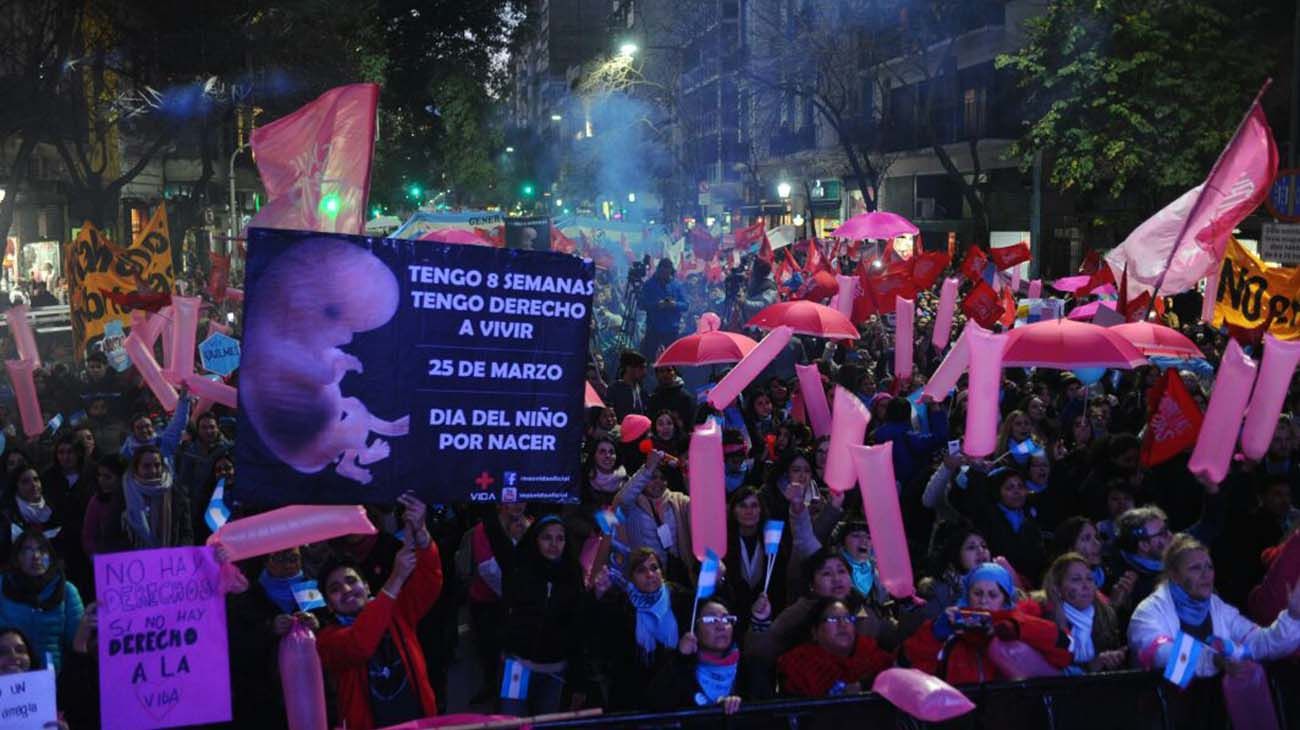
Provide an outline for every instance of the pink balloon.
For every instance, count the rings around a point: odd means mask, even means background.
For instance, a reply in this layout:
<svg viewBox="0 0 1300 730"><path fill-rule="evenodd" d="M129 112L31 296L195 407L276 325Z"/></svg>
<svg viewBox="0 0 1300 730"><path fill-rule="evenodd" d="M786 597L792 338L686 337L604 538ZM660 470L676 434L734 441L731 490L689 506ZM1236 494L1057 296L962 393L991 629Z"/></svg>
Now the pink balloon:
<svg viewBox="0 0 1300 730"><path fill-rule="evenodd" d="M1038 651L1021 641L1005 641L995 638L989 644L988 653L991 660L1008 679L1015 681L1031 678L1062 675L1062 670L1049 664Z"/></svg>
<svg viewBox="0 0 1300 730"><path fill-rule="evenodd" d="M132 318L131 334L136 335L144 344L148 350L152 352L166 322L159 314L152 314L142 310L133 310Z"/></svg>
<svg viewBox="0 0 1300 730"><path fill-rule="evenodd" d="M968 342L970 329L979 327L973 320L969 320L965 328L934 373L929 379L924 387L923 394L928 396L937 401L942 401L957 384L961 376L967 369L969 365L970 352Z"/></svg>
<svg viewBox="0 0 1300 730"><path fill-rule="evenodd" d="M975 704L962 693L941 679L916 669L895 667L887 669L878 674L873 682L872 691L881 695L893 705L909 715L925 722L943 722L968 713L975 709Z"/></svg>
<svg viewBox="0 0 1300 730"><path fill-rule="evenodd" d="M207 322L207 330L209 335L216 332L228 335L232 332L230 327L216 320L210 319Z"/></svg>
<svg viewBox="0 0 1300 730"><path fill-rule="evenodd" d="M789 326L781 325L773 330L709 391L708 402L715 408L722 410L736 398L788 344L794 332Z"/></svg>
<svg viewBox="0 0 1300 730"><path fill-rule="evenodd" d="M35 336L28 318L28 311L26 305L19 304L11 307L5 314L10 333L14 340L20 360L26 360L32 362L34 367L38 368L42 365L36 343Z"/></svg>
<svg viewBox="0 0 1300 730"><path fill-rule="evenodd" d="M128 357L140 373L146 384L166 411L170 412L175 410L178 402L178 394L171 384L166 380L153 355L137 337L135 333L131 333L124 341L124 349Z"/></svg>
<svg viewBox="0 0 1300 730"><path fill-rule="evenodd" d="M278 661L289 730L328 730L328 725L322 668L313 633L299 621L280 641L278 649Z"/></svg>
<svg viewBox="0 0 1300 730"><path fill-rule="evenodd" d="M34 364L28 360L7 360L5 364L17 400L24 433L30 437L39 435L44 432L46 425L40 407L33 376Z"/></svg>
<svg viewBox="0 0 1300 730"><path fill-rule="evenodd" d="M1217 299L1217 294L1219 286L1220 272L1217 268L1207 276L1200 318L1205 324L1212 324L1214 310Z"/></svg>
<svg viewBox="0 0 1300 730"><path fill-rule="evenodd" d="M891 595L898 599L915 594L913 574L901 512L892 459L893 443L851 447L866 517L877 560L877 568L882 582Z"/></svg>
<svg viewBox="0 0 1300 730"><path fill-rule="evenodd" d="M721 557L725 557L727 548L727 516L724 459L722 445L721 426L711 419L705 423L696 427L690 439L688 454L690 468L689 479L690 505L689 513L693 553L697 559L704 560L707 550L711 550Z"/></svg>
<svg viewBox="0 0 1300 730"><path fill-rule="evenodd" d="M157 316L162 320L159 329L161 335L163 354L163 370L171 372L174 355L174 327L175 309L171 304L160 309ZM149 348L152 352L152 343L149 343Z"/></svg>
<svg viewBox="0 0 1300 730"><path fill-rule="evenodd" d="M1263 666L1254 661L1245 662L1245 670L1234 674L1225 673L1222 679L1222 689L1232 728L1251 728L1255 730L1280 730L1266 672Z"/></svg>
<svg viewBox="0 0 1300 730"><path fill-rule="evenodd" d="M1011 268L1010 273L1010 285L1013 293L1018 294L1021 281L1020 267L1019 263Z"/></svg>
<svg viewBox="0 0 1300 730"><path fill-rule="evenodd" d="M367 518L363 507L359 505L293 505L228 522L207 540L208 544L221 543L230 554L230 560L237 561L315 542L320 542L344 535L361 534L375 534L376 528Z"/></svg>
<svg viewBox="0 0 1300 730"><path fill-rule="evenodd" d="M215 405L214 401L200 397L197 400L191 410L191 419L197 419L197 417L210 410Z"/></svg>
<svg viewBox="0 0 1300 730"><path fill-rule="evenodd" d="M990 455L996 447L999 419L999 399L1002 376L1002 361L1006 335L992 333L981 328L973 328L965 333L970 355L966 429L963 441L963 451L969 456L980 458Z"/></svg>
<svg viewBox="0 0 1300 730"><path fill-rule="evenodd" d="M903 380L911 377L913 367L914 347L915 339L914 335L915 309L915 301L897 297L896 304L894 375L896 380Z"/></svg>
<svg viewBox="0 0 1300 730"><path fill-rule="evenodd" d="M1257 373L1257 364L1245 354L1235 340L1230 340L1221 359L1211 396L1198 438L1188 464L1188 469L1197 476L1219 484L1226 476L1238 437L1238 433Z"/></svg>
<svg viewBox="0 0 1300 730"><path fill-rule="evenodd" d="M837 386L835 391L830 440L824 474L824 480L831 490L840 493L851 490L858 478L851 447L863 445L870 416L867 407L860 399L841 386Z"/></svg>
<svg viewBox="0 0 1300 730"><path fill-rule="evenodd" d="M932 341L936 348L941 350L948 346L953 322L956 301L959 285L959 279L950 277L944 280L941 291L932 337Z"/></svg>
<svg viewBox="0 0 1300 730"><path fill-rule="evenodd" d="M820 372L815 365L796 365L795 367L809 422L814 434L818 438L829 435L831 431L831 417Z"/></svg>
<svg viewBox="0 0 1300 730"><path fill-rule="evenodd" d="M1041 298L1042 284L1042 279L1033 279L1029 282L1028 287L1027 298L1034 299Z"/></svg>
<svg viewBox="0 0 1300 730"><path fill-rule="evenodd" d="M837 304L837 308L840 313L851 320L853 311L855 298L857 277L853 276L836 275L836 279L839 287Z"/></svg>
<svg viewBox="0 0 1300 730"><path fill-rule="evenodd" d="M1261 460L1267 452L1276 429L1292 376L1300 362L1300 341L1282 341L1267 332L1264 336L1264 350L1254 391L1247 411L1241 437L1241 449L1247 457L1253 460Z"/></svg>
<svg viewBox="0 0 1300 730"><path fill-rule="evenodd" d="M184 377L183 381L195 396L232 408L237 408L237 389L224 383L214 381L196 374L191 374Z"/></svg>
<svg viewBox="0 0 1300 730"><path fill-rule="evenodd" d="M244 293L242 289L228 287L225 291L225 300L235 302L243 302L244 298Z"/></svg>
<svg viewBox="0 0 1300 730"><path fill-rule="evenodd" d="M198 297L173 296L172 301L175 314L173 319L172 342L172 363L168 369L173 376L172 380L178 382L194 372L195 349L199 307L202 300Z"/></svg>

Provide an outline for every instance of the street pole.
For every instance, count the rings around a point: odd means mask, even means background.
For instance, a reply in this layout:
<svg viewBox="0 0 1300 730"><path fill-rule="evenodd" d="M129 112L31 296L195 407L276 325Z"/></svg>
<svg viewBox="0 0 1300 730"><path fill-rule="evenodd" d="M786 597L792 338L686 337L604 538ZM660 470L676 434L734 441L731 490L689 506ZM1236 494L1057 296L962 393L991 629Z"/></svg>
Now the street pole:
<svg viewBox="0 0 1300 730"><path fill-rule="evenodd" d="M234 167L237 156L243 151L249 147L249 142L237 147L232 153L229 160L228 174L229 200L228 238L226 243L226 247L233 247L233 240L240 234L239 217L237 210L236 187ZM222 253L227 255L232 248L227 248Z"/></svg>
<svg viewBox="0 0 1300 730"><path fill-rule="evenodd" d="M1032 169L1032 181L1030 223L1031 266L1029 274L1031 279L1039 277L1042 267L1043 250L1042 219L1042 151L1035 153Z"/></svg>

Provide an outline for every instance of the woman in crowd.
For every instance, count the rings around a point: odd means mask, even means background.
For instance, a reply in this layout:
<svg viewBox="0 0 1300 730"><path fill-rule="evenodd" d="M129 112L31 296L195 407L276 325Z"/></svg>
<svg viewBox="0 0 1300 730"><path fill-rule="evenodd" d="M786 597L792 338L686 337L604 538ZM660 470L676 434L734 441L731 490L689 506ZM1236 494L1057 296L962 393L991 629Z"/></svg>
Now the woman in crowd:
<svg viewBox="0 0 1300 730"><path fill-rule="evenodd" d="M651 443L653 448L673 456L680 457L686 455L687 437L684 433L680 418L673 410L660 410L654 417L651 433Z"/></svg>
<svg viewBox="0 0 1300 730"><path fill-rule="evenodd" d="M56 505L45 498L42 480L34 467L23 466L11 478L16 488L6 504L0 510L0 560L12 561L17 546L13 541L16 536L27 530L41 530L47 538L61 545L68 538L64 534L64 516L55 509Z"/></svg>
<svg viewBox="0 0 1300 730"><path fill-rule="evenodd" d="M780 419L774 408L771 397L765 390L756 390L750 395L745 412L745 420L753 447L750 455L761 461L769 459L767 452L768 436L775 438Z"/></svg>
<svg viewBox="0 0 1300 730"><path fill-rule="evenodd" d="M458 565L464 555L467 564L458 569L469 582L468 596L470 624L475 636L475 644L484 682L482 690L475 696L473 704L481 704L490 701L495 679L500 670L501 630L505 616L503 578L514 570L516 564L517 546L531 523L524 503L498 504L492 511L491 516L482 520L466 534L465 542L457 553Z"/></svg>
<svg viewBox="0 0 1300 730"><path fill-rule="evenodd" d="M770 558L766 555L764 528L769 519L759 488L747 486L740 489L731 496L728 513L728 546L724 561L726 568L725 582L731 599L728 605L735 605L739 621L737 630L742 636L749 627L753 604L762 597L766 598L773 612L780 612L786 604L787 565L792 554L792 534L783 527L777 554L771 565L772 575L765 595L764 590Z"/></svg>
<svg viewBox="0 0 1300 730"><path fill-rule="evenodd" d="M698 617L692 631L683 634L670 661L664 663L646 692L652 708L658 711L714 705L722 705L725 714L733 714L740 708L742 689L745 685L740 672L747 666L741 663L736 638L737 617L731 613L726 602L716 596L705 600L698 609Z"/></svg>
<svg viewBox="0 0 1300 730"><path fill-rule="evenodd" d="M1132 571L1126 571L1113 581L1108 579L1103 562L1103 546L1098 530L1088 518L1081 516L1075 516L1066 519L1059 524L1054 532L1053 545L1053 554L1059 557L1067 553L1075 553L1083 559L1098 589L1110 584L1111 588L1106 595L1107 602L1114 608L1126 606L1138 575Z"/></svg>
<svg viewBox="0 0 1300 730"><path fill-rule="evenodd" d="M1041 528L1032 510L1027 507L1028 493L1024 476L1016 470L1003 467L990 471L986 476L973 469L968 473L969 485L966 489L949 491L949 497L963 514L970 518L987 538L989 548L994 555L1005 557L1024 583L1036 582L1046 568L1046 557Z"/></svg>
<svg viewBox="0 0 1300 730"><path fill-rule="evenodd" d="M134 545L145 548L167 547L194 544L188 494L174 486L172 469L159 447L146 444L136 446L131 450L130 465L123 480L127 526Z"/></svg>
<svg viewBox="0 0 1300 730"><path fill-rule="evenodd" d="M520 663L529 673L525 697L502 696L501 712L522 717L559 711L567 686L576 705L585 698L587 683L583 656L587 609L585 601L582 568L569 548L563 523L556 515L545 515L532 524L521 540L516 566L505 578L503 599L505 604L503 651L507 664Z"/></svg>
<svg viewBox="0 0 1300 730"><path fill-rule="evenodd" d="M127 459L131 459L136 449L145 445L156 447L167 461L171 461L181 444L190 411L190 401L187 388L182 387L179 392L180 396L177 407L162 433L158 433L151 417L147 414L137 415L131 422L131 432L121 445L121 455Z"/></svg>
<svg viewBox="0 0 1300 730"><path fill-rule="evenodd" d="M608 705L613 710L632 710L642 705L645 688L674 649L691 612L692 590L666 581L657 558L647 547L632 551L624 566L623 576L618 576L617 587L611 587L609 571L605 569L595 587L597 597L602 599L598 606L597 623L603 630L600 651L608 660L612 682Z"/></svg>
<svg viewBox="0 0 1300 730"><path fill-rule="evenodd" d="M1196 677L1212 676L1222 671L1234 672L1244 656L1232 648L1241 647L1256 661L1265 661L1285 656L1300 648L1300 583L1291 588L1286 606L1266 628L1241 615L1238 609L1222 601L1214 592L1215 567L1205 546L1189 535L1179 534L1173 538L1165 552L1163 581L1134 610L1128 629L1128 646L1138 664L1147 669L1163 669L1174 656L1173 640L1182 632L1216 649L1201 652L1195 670Z"/></svg>
<svg viewBox="0 0 1300 730"><path fill-rule="evenodd" d="M845 602L837 599L820 599L813 609L807 627L808 641L784 653L777 662L783 692L796 696L813 698L868 691L876 675L893 664L894 655L881 649L873 639L856 631L855 626L858 617Z"/></svg>
<svg viewBox="0 0 1300 730"><path fill-rule="evenodd" d="M1070 649L1074 661L1068 671L1082 673L1117 670L1124 666L1127 654L1117 615L1100 593L1091 568L1085 558L1077 553L1067 552L1056 559L1049 568L1044 580L1044 617L1053 620L1071 635Z"/></svg>
<svg viewBox="0 0 1300 730"><path fill-rule="evenodd" d="M904 649L907 660L915 667L953 684L981 683L1006 678L988 656L989 643L996 637L1004 641L1020 640L1036 651L1051 665L1063 669L1073 662L1069 635L1054 623L1028 614L1015 605L1016 592L1011 573L997 563L984 563L973 570L964 580L964 594L955 606L948 608L938 619L928 621L905 642Z"/></svg>
<svg viewBox="0 0 1300 730"><path fill-rule="evenodd" d="M689 523L690 496L679 489L669 489L670 481L681 487L677 470L664 464L665 454L653 449L647 456L645 464L625 484L616 496L614 503L623 509L625 517L622 526L626 532L628 548L634 550L640 547L650 547L666 570L668 579L683 584L694 584L695 567Z"/></svg>
<svg viewBox="0 0 1300 730"><path fill-rule="evenodd" d="M967 522L940 523L936 530L935 549L932 553L934 560L929 572L918 584L918 594L926 600L921 612L929 619L938 618L947 608L956 604L965 592L965 577L977 567L993 560L984 536Z"/></svg>
<svg viewBox="0 0 1300 730"><path fill-rule="evenodd" d="M1041 447L1041 442L1036 440L1031 419L1024 411L1014 410L1004 418L1000 427L995 453L998 457L1009 452L1014 456L1019 449L1025 453L1033 450L1034 445Z"/></svg>
<svg viewBox="0 0 1300 730"><path fill-rule="evenodd" d="M76 645L85 646L85 639L77 640L85 630L82 626L84 607L78 589L65 578L62 566L51 542L41 530L28 528L16 539L12 567L0 575L0 626L16 627L22 630L42 657L49 656L56 670L62 666L64 652Z"/></svg>
<svg viewBox="0 0 1300 730"><path fill-rule="evenodd" d="M196 543L203 544L212 533L207 521L207 509L218 485L223 485L223 495L234 493L235 467L233 454L229 449L213 453L210 462L210 468L201 485L191 492L187 491L187 497L189 502L194 539Z"/></svg>
<svg viewBox="0 0 1300 730"><path fill-rule="evenodd" d="M103 553L116 552L129 549L131 545L130 537L124 525L125 501L123 486L125 467L120 457L113 455L104 458L96 464L95 475L96 490L87 503L81 537L83 550L88 557Z"/></svg>
<svg viewBox="0 0 1300 730"><path fill-rule="evenodd" d="M590 443L587 460L583 470L587 480L586 485L587 489L586 500L593 507L608 506L629 477L620 462L617 445L612 437L602 436L596 438Z"/></svg>
<svg viewBox="0 0 1300 730"><path fill-rule="evenodd" d="M416 626L441 594L443 577L439 552L425 526L425 505L408 492L397 500L405 507L405 528L409 542L398 552L390 574L382 589L374 597L364 578L347 562L328 563L320 574L323 593L334 620L322 628L316 641L324 670L337 685L339 718L350 728L361 730L392 725L436 714L437 705L429 679L422 648L416 637Z"/></svg>

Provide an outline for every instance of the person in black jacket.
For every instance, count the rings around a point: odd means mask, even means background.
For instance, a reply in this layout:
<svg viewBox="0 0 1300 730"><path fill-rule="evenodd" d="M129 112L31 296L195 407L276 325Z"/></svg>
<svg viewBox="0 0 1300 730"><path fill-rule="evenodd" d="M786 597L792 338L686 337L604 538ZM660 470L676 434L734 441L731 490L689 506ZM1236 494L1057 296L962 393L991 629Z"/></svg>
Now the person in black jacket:
<svg viewBox="0 0 1300 730"><path fill-rule="evenodd" d="M566 685L570 692L572 705L579 706L585 702L587 684L583 657L586 607L581 565L568 547L564 526L558 515L548 514L538 519L521 538L516 566L504 579L505 622L502 642L508 671L515 662L529 672L525 697L502 697L501 712L521 717L555 712L560 709Z"/></svg>
<svg viewBox="0 0 1300 730"><path fill-rule="evenodd" d="M694 629L683 635L670 661L664 663L646 692L656 711L667 711L688 707L699 707L718 704L723 706L725 714L733 714L739 709L742 699L739 692L744 685L739 675L746 667L740 660L740 654L735 637L736 618L722 599L713 596L702 603Z"/></svg>
<svg viewBox="0 0 1300 730"><path fill-rule="evenodd" d="M1026 584L1036 586L1041 579L1047 563L1042 531L1032 509L1027 508L1028 491L1024 476L1018 471L1008 468L999 468L991 471L982 479L974 468L969 473L969 487L964 490L953 490L949 495L956 506L970 517L987 539L989 549L994 556L1005 557Z"/></svg>
<svg viewBox="0 0 1300 730"><path fill-rule="evenodd" d="M696 401L686 389L683 380L678 374L674 366L655 367L656 386L654 391L649 397L646 408L646 414L657 414L664 410L669 410L677 414L680 423L689 431L694 424L696 405Z"/></svg>

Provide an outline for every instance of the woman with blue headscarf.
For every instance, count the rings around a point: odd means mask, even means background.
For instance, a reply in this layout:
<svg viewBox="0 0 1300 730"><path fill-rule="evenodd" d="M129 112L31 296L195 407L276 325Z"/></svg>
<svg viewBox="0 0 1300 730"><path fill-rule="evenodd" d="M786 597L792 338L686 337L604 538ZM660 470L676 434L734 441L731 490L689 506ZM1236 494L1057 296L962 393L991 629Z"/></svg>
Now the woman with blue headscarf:
<svg viewBox="0 0 1300 730"><path fill-rule="evenodd" d="M904 643L906 659L916 668L939 677L952 684L984 683L1008 678L992 662L988 654L989 643L996 637L1004 641L1020 641L1037 652L1051 665L1063 669L1073 662L1068 634L1052 622L1028 614L1016 607L1014 582L1011 573L998 564L989 562L978 566L963 579L964 595L937 619L927 622Z"/></svg>

